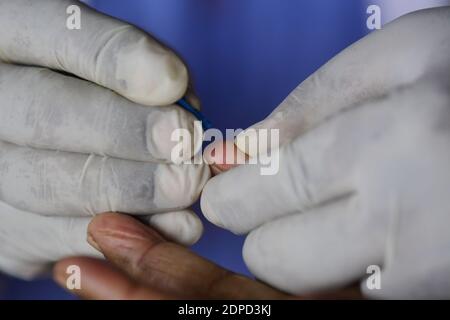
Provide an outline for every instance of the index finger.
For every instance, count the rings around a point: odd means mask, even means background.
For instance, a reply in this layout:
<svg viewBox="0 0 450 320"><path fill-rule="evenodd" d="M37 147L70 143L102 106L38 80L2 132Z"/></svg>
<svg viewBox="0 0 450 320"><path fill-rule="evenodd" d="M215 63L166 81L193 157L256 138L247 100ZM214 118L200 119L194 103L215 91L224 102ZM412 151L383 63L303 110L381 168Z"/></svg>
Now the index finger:
<svg viewBox="0 0 450 320"><path fill-rule="evenodd" d="M227 299L275 299L286 298L287 295L263 284L224 269L215 264L204 259L184 247L167 241L154 231L128 216L109 213L95 217L89 226L90 242L104 253L108 260L132 277L136 281L146 285L154 290L170 295L187 298Z"/></svg>
<svg viewBox="0 0 450 320"><path fill-rule="evenodd" d="M182 61L173 53L147 34L137 28L108 16L98 13L77 1L61 0L17 0L13 1L0 1L0 60L20 64L37 65L68 72L108 88L135 102L146 105L165 105L173 103L184 95L188 84L188 72ZM67 9L74 4L80 8L80 29L70 30L67 25L69 15Z"/></svg>

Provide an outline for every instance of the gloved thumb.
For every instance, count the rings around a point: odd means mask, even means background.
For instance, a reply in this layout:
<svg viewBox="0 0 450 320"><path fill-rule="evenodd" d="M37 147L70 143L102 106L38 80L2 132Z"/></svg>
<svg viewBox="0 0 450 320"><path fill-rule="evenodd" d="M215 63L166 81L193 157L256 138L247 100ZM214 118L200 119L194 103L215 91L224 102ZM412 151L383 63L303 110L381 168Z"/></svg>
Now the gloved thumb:
<svg viewBox="0 0 450 320"><path fill-rule="evenodd" d="M383 29L372 33L341 52L302 83L264 120L250 127L237 137L236 144L239 149L253 157L258 154L262 154L274 146L260 139L260 131L267 129L279 129L279 146L285 144L315 127L327 119L348 108L363 104L369 100L379 98L397 87L405 86L427 76L427 72L433 72L449 65L447 54L450 41L447 30L450 26L450 7L437 12L433 10L422 10L404 16L386 25Z"/></svg>

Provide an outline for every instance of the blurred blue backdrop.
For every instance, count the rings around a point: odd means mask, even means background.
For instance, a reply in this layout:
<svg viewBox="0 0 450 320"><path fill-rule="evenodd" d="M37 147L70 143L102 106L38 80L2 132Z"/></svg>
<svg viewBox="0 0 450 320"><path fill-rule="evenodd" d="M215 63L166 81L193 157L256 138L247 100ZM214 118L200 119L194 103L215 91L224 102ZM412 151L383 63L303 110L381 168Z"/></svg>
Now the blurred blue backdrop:
<svg viewBox="0 0 450 320"><path fill-rule="evenodd" d="M369 32L366 27L366 9L369 4L380 4L382 11L383 23L409 11L450 2L446 0L348 0L344 1L328 0L244 0L90 0L89 4L103 12L136 25L149 32L177 51L185 60L190 67L193 80L199 96L202 100L204 112L218 128L245 128L266 116L304 79L337 53ZM217 228L206 222L205 235L193 248L198 253L234 271L249 274L241 258L241 250L244 239ZM49 280L27 282L0 276L0 298L15 299L73 299L65 293Z"/></svg>

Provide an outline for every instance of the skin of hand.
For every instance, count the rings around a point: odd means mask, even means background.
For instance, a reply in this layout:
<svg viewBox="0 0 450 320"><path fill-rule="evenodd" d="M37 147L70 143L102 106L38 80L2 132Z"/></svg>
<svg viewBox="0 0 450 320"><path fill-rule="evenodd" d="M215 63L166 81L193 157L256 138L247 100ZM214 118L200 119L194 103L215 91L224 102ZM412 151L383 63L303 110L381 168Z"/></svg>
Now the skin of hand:
<svg viewBox="0 0 450 320"><path fill-rule="evenodd" d="M170 141L174 129L186 129L197 137L193 144L195 149L201 149L201 132L194 125L195 117L173 104L187 91L189 80L188 71L181 59L146 33L132 26L94 11L81 3L76 3L81 9L81 30L69 30L66 25L67 8L75 2L64 0L0 0L0 270L19 277L30 278L50 268L49 264L66 256L78 254L99 256L84 240L86 228L92 216L102 212L125 212L139 216L166 236L184 244L193 244L202 234L202 224L192 211L185 209L195 202L210 175L207 165L178 165L170 155L175 142Z"/></svg>
<svg viewBox="0 0 450 320"><path fill-rule="evenodd" d="M67 281L70 275L67 271L69 267L75 265L79 267L81 272L81 289L72 289L71 292L83 298L90 299L134 300L141 299L248 299L292 299L300 297L293 297L254 280L233 273L218 266L213 263L202 258L184 247L166 240L154 230L129 216L113 213L106 213L95 217L90 224L88 230L88 241L96 248L105 255L108 261L85 257L75 257L67 258L57 263L54 268L54 280L67 290ZM351 288L336 293L332 292L301 297L303 299L354 298L360 297L357 289Z"/></svg>
<svg viewBox="0 0 450 320"><path fill-rule="evenodd" d="M279 173L263 177L259 165L243 165L216 176L207 183L202 195L202 211L210 221L237 234L248 234L243 250L244 261L256 277L281 290L297 295L342 287L359 280L364 296L372 298L450 298L450 235L448 228L450 219L450 6L415 12L392 22L346 49L301 84L268 118L252 127L256 129L279 129L281 148L272 150L280 155ZM370 288L365 280L370 266L380 267L380 288ZM236 139L237 148L245 151L243 140L257 138L255 132L248 130ZM267 150L245 150L253 157Z"/></svg>

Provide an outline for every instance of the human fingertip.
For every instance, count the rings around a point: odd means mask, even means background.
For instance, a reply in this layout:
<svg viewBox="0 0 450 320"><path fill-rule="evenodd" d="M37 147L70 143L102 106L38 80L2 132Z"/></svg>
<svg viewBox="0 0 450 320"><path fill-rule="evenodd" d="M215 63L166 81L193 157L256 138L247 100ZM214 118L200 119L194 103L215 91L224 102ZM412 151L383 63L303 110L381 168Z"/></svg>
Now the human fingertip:
<svg viewBox="0 0 450 320"><path fill-rule="evenodd" d="M210 165L211 170L214 175L217 175L230 170L235 167L241 164L245 164L248 157L237 148L233 141L216 141L206 147L204 153L204 158L206 162Z"/></svg>
<svg viewBox="0 0 450 320"><path fill-rule="evenodd" d="M66 270L67 268L65 263L63 262L65 261L59 261L54 265L52 275L54 281L59 285L63 287L65 286L66 282L66 276L67 278Z"/></svg>
<svg viewBox="0 0 450 320"><path fill-rule="evenodd" d="M95 244L107 258L119 257L128 258L145 246L158 243L164 241L163 237L155 231L134 218L125 214L111 213L104 213L93 219L88 228L88 233L92 238Z"/></svg>
<svg viewBox="0 0 450 320"><path fill-rule="evenodd" d="M65 289L71 291L80 287L82 283L78 283L78 285L74 285L77 283L69 283L70 277L76 273L80 274L82 273L81 269L81 265L83 265L85 260L89 259L91 258L86 258L68 257L70 258L65 258L55 263L53 267L52 273L52 277L55 282L60 286Z"/></svg>

